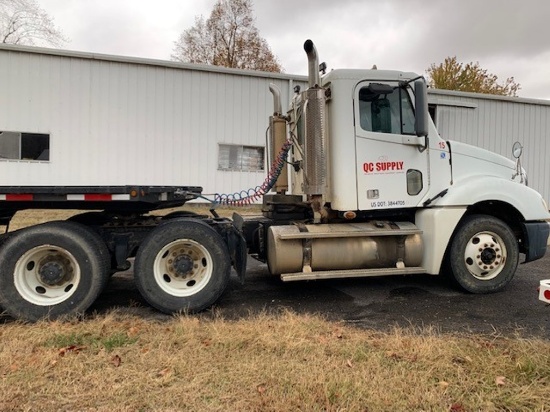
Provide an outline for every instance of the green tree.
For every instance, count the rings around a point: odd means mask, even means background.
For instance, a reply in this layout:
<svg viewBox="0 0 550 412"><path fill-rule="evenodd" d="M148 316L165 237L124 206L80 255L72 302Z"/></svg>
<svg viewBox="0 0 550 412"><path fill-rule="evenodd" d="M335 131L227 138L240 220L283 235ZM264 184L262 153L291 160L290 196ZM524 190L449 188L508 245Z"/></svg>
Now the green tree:
<svg viewBox="0 0 550 412"><path fill-rule="evenodd" d="M51 17L41 8L36 0L0 0L0 43L6 43L28 45L41 45L57 47L61 47L68 41L64 36L60 29L56 27Z"/></svg>
<svg viewBox="0 0 550 412"><path fill-rule="evenodd" d="M251 0L218 0L207 20L202 16L196 16L194 26L184 31L176 42L172 56L172 60L185 62L206 64L234 68L275 72L281 72L282 68L266 41L260 36L257 28L255 27Z"/></svg>
<svg viewBox="0 0 550 412"><path fill-rule="evenodd" d="M513 77L507 78L503 83L499 83L497 76L488 72L480 67L479 62L463 64L458 62L456 56L452 57L447 57L444 62L437 65L433 64L427 69L428 77L428 81L431 87L442 89L481 93L508 96L516 96L521 87L520 84L516 83Z"/></svg>

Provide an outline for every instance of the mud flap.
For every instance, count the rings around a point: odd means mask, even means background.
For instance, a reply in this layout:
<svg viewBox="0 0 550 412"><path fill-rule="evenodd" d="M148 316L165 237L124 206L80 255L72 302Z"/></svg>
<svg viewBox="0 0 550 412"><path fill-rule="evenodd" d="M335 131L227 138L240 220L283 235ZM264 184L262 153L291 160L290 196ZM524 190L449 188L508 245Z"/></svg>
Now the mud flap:
<svg viewBox="0 0 550 412"><path fill-rule="evenodd" d="M242 234L238 232L238 231L234 226L228 235L228 246L230 254L233 267L237 273L242 283L244 283L244 279L246 270L247 262L247 246L246 241Z"/></svg>
<svg viewBox="0 0 550 412"><path fill-rule="evenodd" d="M547 248L547 242L550 231L550 225L546 222L531 222L529 223L523 223L523 229L525 240L525 252L526 258L523 263L530 262L541 258L545 255Z"/></svg>

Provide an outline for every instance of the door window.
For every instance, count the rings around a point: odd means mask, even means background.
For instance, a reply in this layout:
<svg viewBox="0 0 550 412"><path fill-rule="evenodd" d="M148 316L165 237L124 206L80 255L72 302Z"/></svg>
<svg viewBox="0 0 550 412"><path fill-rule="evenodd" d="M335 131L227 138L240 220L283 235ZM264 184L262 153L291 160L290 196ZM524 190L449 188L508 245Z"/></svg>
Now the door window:
<svg viewBox="0 0 550 412"><path fill-rule="evenodd" d="M359 90L359 105L360 125L363 130L373 132L394 134L415 135L415 119L414 110L407 90L400 87L394 87L384 84L371 83L367 86L363 87Z"/></svg>

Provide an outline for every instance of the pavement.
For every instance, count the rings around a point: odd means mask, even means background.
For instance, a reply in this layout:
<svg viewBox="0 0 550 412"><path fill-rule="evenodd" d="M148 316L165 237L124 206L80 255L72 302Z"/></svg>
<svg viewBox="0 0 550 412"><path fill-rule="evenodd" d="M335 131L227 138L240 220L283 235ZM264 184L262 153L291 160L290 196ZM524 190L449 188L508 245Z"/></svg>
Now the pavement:
<svg viewBox="0 0 550 412"><path fill-rule="evenodd" d="M245 318L258 313L277 313L283 310L291 310L298 313L319 314L331 320L344 322L361 328L387 331L396 326L412 328L419 331L431 328L444 333L478 333L492 335L550 338L550 306L538 300L537 290L540 280L550 279L550 252L543 259L525 264L520 264L514 278L504 291L487 295L476 295L463 292L453 287L441 276L417 275L353 279L341 279L284 283L277 277L270 275L265 264L249 259L247 275L243 285L233 272L229 288L216 304L213 311L207 311L203 316L214 314L230 319ZM107 311L115 307L127 307L143 316L161 319L170 317L154 310L142 299L134 285L131 272L114 275L109 285L90 310L100 312Z"/></svg>

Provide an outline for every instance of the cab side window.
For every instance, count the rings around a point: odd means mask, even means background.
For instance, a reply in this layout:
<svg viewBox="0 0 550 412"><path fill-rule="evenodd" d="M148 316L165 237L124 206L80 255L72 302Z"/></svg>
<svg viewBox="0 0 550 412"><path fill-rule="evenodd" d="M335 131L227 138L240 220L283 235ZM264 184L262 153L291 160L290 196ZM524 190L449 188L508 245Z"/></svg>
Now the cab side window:
<svg viewBox="0 0 550 412"><path fill-rule="evenodd" d="M415 121L414 110L409 95L406 90L399 87L394 87L384 84L371 83L367 86L361 88L359 92L359 105L360 125L363 130L373 132L395 134L415 135Z"/></svg>

